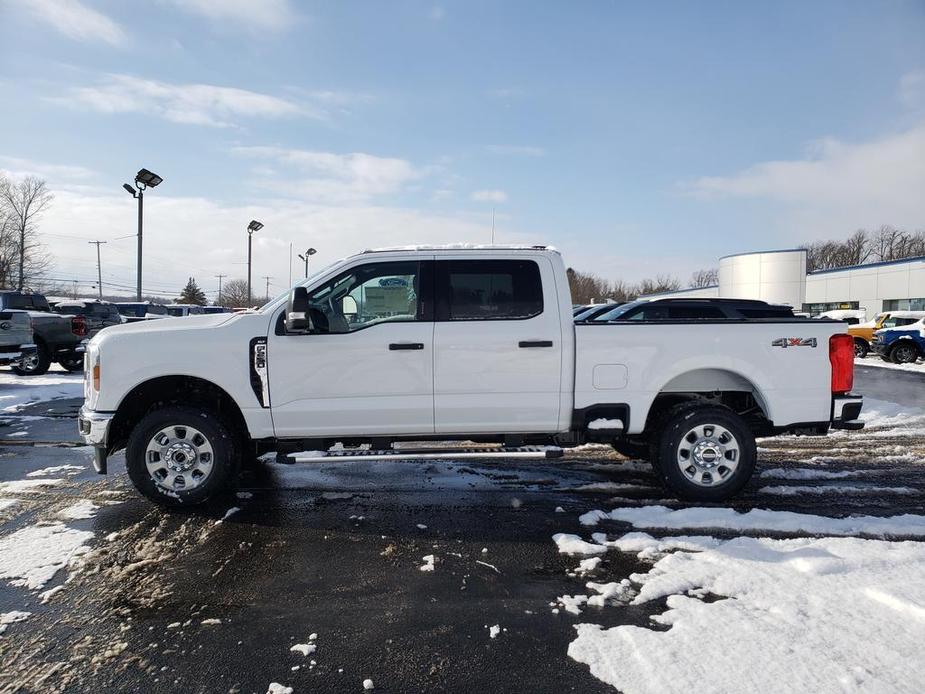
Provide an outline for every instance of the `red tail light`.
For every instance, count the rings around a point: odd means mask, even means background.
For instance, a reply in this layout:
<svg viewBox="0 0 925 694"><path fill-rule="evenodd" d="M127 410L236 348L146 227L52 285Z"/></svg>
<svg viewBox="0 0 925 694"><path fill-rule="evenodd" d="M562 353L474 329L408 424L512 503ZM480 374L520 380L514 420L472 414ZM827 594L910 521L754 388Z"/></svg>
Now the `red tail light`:
<svg viewBox="0 0 925 694"><path fill-rule="evenodd" d="M829 344L829 356L832 369L831 384L831 391L836 394L842 394L850 392L853 387L854 359L854 341L851 335L845 334L832 335Z"/></svg>
<svg viewBox="0 0 925 694"><path fill-rule="evenodd" d="M87 333L87 326L85 316L74 316L71 320L71 327L72 333L79 337L86 337Z"/></svg>

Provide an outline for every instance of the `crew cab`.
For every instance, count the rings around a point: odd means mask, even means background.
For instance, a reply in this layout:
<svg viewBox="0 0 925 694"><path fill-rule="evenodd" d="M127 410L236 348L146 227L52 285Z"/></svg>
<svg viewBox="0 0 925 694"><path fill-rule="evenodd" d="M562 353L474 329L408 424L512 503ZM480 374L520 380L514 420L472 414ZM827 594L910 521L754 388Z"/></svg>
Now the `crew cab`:
<svg viewBox="0 0 925 694"><path fill-rule="evenodd" d="M853 346L841 323L790 318L639 320L605 323L574 323L565 266L557 251L541 247L415 248L363 252L336 263L255 311L126 324L102 331L88 345L84 403L79 416L79 434L95 449L94 468L105 474L108 455L125 448L127 472L140 493L165 506L201 503L233 486L239 466L270 450L294 460L466 457L551 457L588 440L638 447L668 487L684 499L723 500L737 493L751 477L756 461L755 437L783 433L824 434L831 428L860 429L861 396L853 394ZM468 441L462 450L437 449L413 454L392 447L397 441ZM347 449L329 451L338 442Z"/></svg>
<svg viewBox="0 0 925 694"><path fill-rule="evenodd" d="M135 322L143 320L152 320L164 318L168 315L166 307L160 304L149 302L117 302L116 306L120 314L125 318L125 322Z"/></svg>
<svg viewBox="0 0 925 694"><path fill-rule="evenodd" d="M109 302L97 300L67 300L56 303L53 309L55 313L68 315L83 316L85 320L87 331L87 337L91 338L104 328L124 323L116 305Z"/></svg>
<svg viewBox="0 0 925 694"><path fill-rule="evenodd" d="M78 315L60 315L53 312L46 298L42 294L3 289L0 293L0 310L16 309L26 311L32 323L34 349L27 350L19 362L11 364L13 371L19 375L40 375L47 372L52 362L56 361L69 371L80 371L83 367L83 355L85 342L88 334L86 319Z"/></svg>
<svg viewBox="0 0 925 694"><path fill-rule="evenodd" d="M919 320L899 328L890 328L877 330L874 336L872 347L884 360L899 364L912 363L925 356L925 318L920 318Z"/></svg>

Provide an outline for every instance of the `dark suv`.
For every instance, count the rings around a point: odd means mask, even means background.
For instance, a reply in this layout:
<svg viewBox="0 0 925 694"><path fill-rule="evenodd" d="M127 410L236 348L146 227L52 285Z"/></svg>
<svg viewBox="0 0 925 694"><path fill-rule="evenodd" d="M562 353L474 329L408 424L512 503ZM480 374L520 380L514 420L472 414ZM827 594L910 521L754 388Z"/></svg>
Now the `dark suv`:
<svg viewBox="0 0 925 694"><path fill-rule="evenodd" d="M57 314L83 316L86 322L88 339L94 337L101 329L114 325L118 325L123 322L117 306L110 302L91 300L70 300L56 303L53 309Z"/></svg>
<svg viewBox="0 0 925 694"><path fill-rule="evenodd" d="M630 321L738 320L771 319L794 319L793 310L791 306L772 304L757 300L710 298L668 298L651 300L639 300L619 306L594 318L591 322Z"/></svg>

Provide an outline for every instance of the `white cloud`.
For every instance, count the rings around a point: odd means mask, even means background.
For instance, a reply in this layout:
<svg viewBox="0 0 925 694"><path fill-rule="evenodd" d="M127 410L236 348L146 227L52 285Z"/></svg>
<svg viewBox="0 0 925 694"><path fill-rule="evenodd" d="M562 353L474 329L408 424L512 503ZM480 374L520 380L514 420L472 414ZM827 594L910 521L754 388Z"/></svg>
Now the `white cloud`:
<svg viewBox="0 0 925 694"><path fill-rule="evenodd" d="M35 18L49 25L59 32L73 39L81 41L100 41L114 45L122 43L125 39L125 33L117 23L105 15L88 7L78 0L14 0L15 3L28 12Z"/></svg>
<svg viewBox="0 0 925 694"><path fill-rule="evenodd" d="M546 152L543 148L532 146L504 145L490 145L486 148L491 154L537 157L545 156Z"/></svg>
<svg viewBox="0 0 925 694"><path fill-rule="evenodd" d="M504 203L508 198L506 192L499 190L479 190L472 193L471 198L473 201L482 202L487 202Z"/></svg>
<svg viewBox="0 0 925 694"><path fill-rule="evenodd" d="M72 88L61 101L71 106L82 107L109 114L141 113L179 123L226 127L232 126L237 118L276 118L303 115L322 117L321 113L282 98L238 88L201 84L175 84L145 79L122 74L110 74L98 85Z"/></svg>
<svg viewBox="0 0 925 694"><path fill-rule="evenodd" d="M708 200L743 198L763 200L777 206L788 225L800 227L799 233L817 236L829 234L843 235L858 227L875 227L885 223L920 229L925 214L925 121L908 130L869 142L852 144L829 138L814 144L805 159L762 162L730 176L702 177L685 188L695 196Z"/></svg>
<svg viewBox="0 0 925 694"><path fill-rule="evenodd" d="M53 164L22 158L7 156L0 156L1 171L14 177L34 176L52 181L71 182L82 181L94 177L95 173L89 169L81 166Z"/></svg>
<svg viewBox="0 0 925 694"><path fill-rule="evenodd" d="M173 0L178 9L202 16L213 21L228 24L235 24L247 29L257 29L275 31L281 31L291 27L297 22L297 16L288 0Z"/></svg>
<svg viewBox="0 0 925 694"><path fill-rule="evenodd" d="M232 150L236 154L253 158L293 171L294 175L275 178L265 178L261 183L277 192L281 191L309 200L338 201L365 199L398 192L408 183L424 174L405 159L381 157L365 153L353 153L341 154L326 152L258 146L254 147L237 147Z"/></svg>
<svg viewBox="0 0 925 694"><path fill-rule="evenodd" d="M173 297L191 275L214 296L218 285L213 276L221 273L236 279L246 277L246 223L251 219L261 220L266 226L254 236L253 277L272 276L271 292L282 292L288 284L290 241L297 251L309 246L319 249L311 264L315 269L368 247L425 243L441 244L458 242L487 243L490 238L490 224L484 220L474 221L463 216L361 203L334 205L275 199L251 204L227 204L199 197L172 197L162 187L145 197L144 287ZM79 279L85 292L96 278L96 252L87 239L111 239L102 249L103 281L122 286L128 295L134 285L135 250L134 239L112 240L135 231L136 203L127 195L115 192L89 195L57 190L55 201L42 220L40 230L55 259L54 277ZM498 237L510 243L528 243L537 241L500 228ZM301 277L299 260L294 256L293 278ZM264 280L255 278L255 283L262 291Z"/></svg>

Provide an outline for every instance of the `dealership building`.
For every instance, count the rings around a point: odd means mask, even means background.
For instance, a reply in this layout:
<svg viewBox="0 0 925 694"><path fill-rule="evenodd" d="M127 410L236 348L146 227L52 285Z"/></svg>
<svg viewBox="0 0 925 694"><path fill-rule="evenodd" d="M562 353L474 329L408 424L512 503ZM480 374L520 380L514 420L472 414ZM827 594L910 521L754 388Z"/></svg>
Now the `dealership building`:
<svg viewBox="0 0 925 694"><path fill-rule="evenodd" d="M730 255L720 258L718 284L714 286L656 294L649 297L712 297L758 299L770 302L787 304L813 315L836 309L864 309L868 319L884 310L925 310L925 256L806 273L806 249L787 249Z"/></svg>

